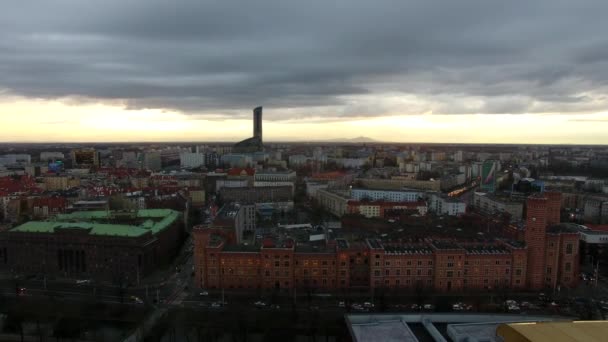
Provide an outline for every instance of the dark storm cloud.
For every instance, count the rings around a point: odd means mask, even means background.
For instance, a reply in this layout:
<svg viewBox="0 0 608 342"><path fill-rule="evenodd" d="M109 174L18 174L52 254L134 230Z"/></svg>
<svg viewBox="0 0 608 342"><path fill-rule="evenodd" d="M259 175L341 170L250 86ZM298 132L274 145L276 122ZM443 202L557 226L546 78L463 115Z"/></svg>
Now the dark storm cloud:
<svg viewBox="0 0 608 342"><path fill-rule="evenodd" d="M607 2L550 0L493 2L489 1L267 1L245 2L215 1L170 1L144 0L91 2L58 0L37 2L24 1L0 5L0 88L19 95L38 98L81 98L122 101L128 108L158 108L175 109L193 114L207 113L230 116L249 115L249 108L259 104L276 109L301 109L269 115L271 119L297 119L309 110L315 115L341 117L423 112L452 114L471 113L583 112L605 109L608 101L603 95L608 87L608 41ZM385 103L382 94L414 95L420 105L413 106Z"/></svg>

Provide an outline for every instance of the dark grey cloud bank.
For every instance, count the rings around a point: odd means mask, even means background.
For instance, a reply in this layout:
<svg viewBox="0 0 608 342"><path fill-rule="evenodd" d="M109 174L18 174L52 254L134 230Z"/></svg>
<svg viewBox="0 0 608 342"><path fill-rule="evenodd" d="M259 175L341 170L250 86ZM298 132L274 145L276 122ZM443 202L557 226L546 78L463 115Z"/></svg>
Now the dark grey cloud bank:
<svg viewBox="0 0 608 342"><path fill-rule="evenodd" d="M288 119L309 115L341 117L424 112L451 114L468 113L585 112L605 109L607 104L608 76L608 1L562 0L523 1L283 1L167 1L145 0L115 1L50 0L46 1L12 1L0 4L0 89L28 97L122 100L131 108L167 108L197 114L249 115L249 108L259 104L274 108L300 108L271 115L273 119ZM383 103L383 94L414 96L421 104L410 107Z"/></svg>

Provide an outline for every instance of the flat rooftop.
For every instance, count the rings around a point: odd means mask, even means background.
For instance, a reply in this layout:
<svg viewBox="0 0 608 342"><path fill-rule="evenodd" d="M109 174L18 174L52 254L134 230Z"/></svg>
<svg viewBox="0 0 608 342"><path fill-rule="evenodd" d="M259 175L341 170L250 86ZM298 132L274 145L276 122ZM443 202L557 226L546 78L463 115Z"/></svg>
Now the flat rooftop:
<svg viewBox="0 0 608 342"><path fill-rule="evenodd" d="M395 320L393 321L372 322L365 324L357 324L350 327L353 338L356 341L364 341L405 342L417 342L418 340L408 325L400 320Z"/></svg>
<svg viewBox="0 0 608 342"><path fill-rule="evenodd" d="M454 242L448 241L442 241L436 240L432 242L432 246L439 250L450 250L454 249L455 250L464 248Z"/></svg>
<svg viewBox="0 0 608 342"><path fill-rule="evenodd" d="M421 254L432 254L432 250L426 245L417 245L411 244L413 245L385 245L384 248L386 254L393 255Z"/></svg>
<svg viewBox="0 0 608 342"><path fill-rule="evenodd" d="M559 223L561 224L553 225L547 228L547 233L555 233L553 234L562 233L577 233L581 231L581 226L577 224L569 223Z"/></svg>
<svg viewBox="0 0 608 342"><path fill-rule="evenodd" d="M481 245L477 246L464 246L465 251L466 249L467 254L508 254L511 252L502 246L494 245L489 245L491 246L485 245Z"/></svg>
<svg viewBox="0 0 608 342"><path fill-rule="evenodd" d="M138 237L149 233L156 234L166 229L179 219L180 213L176 211L168 209L147 209L128 214L105 211L88 211L76 212L69 214L62 214L49 221L31 221L9 230L9 232L28 233L57 233L63 230L78 230L87 231L89 235L132 237ZM124 220L125 224L115 222L121 222L121 214L129 217ZM133 221L139 222L135 225Z"/></svg>
<svg viewBox="0 0 608 342"><path fill-rule="evenodd" d="M345 318L353 340L357 342L386 341L417 341L421 340L446 341L478 341L497 342L502 340L497 339L496 332L499 326L506 323L525 323L563 321L572 321L565 317L537 316L529 316L502 314L482 314L433 313L429 314L347 314ZM422 326L422 331L411 328L415 326Z"/></svg>
<svg viewBox="0 0 608 342"><path fill-rule="evenodd" d="M226 252L230 252L251 253L255 253L260 252L260 247L262 246L256 245L249 245L241 244L239 245L233 244L229 245L224 246L223 251Z"/></svg>
<svg viewBox="0 0 608 342"><path fill-rule="evenodd" d="M504 337L520 341L527 341L580 342L595 342L606 341L608 333L608 321L576 321L574 322L550 322L528 323L514 323L501 325L498 329L498 334Z"/></svg>

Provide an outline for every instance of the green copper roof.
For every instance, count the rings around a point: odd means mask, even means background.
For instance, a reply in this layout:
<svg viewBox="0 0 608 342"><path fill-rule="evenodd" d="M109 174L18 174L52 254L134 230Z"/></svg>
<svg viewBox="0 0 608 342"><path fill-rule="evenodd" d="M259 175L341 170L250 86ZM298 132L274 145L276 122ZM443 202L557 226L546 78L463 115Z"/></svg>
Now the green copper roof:
<svg viewBox="0 0 608 342"><path fill-rule="evenodd" d="M87 230L90 235L116 236L127 237L136 237L141 236L149 232L156 234L171 226L175 221L179 219L180 213L176 211L167 209L150 209L137 211L137 219L147 219L139 225L103 223L94 221L100 221L109 220L114 214L107 211L89 211L58 215L53 221L31 221L10 230L12 232L43 233L54 233L62 229L76 229Z"/></svg>

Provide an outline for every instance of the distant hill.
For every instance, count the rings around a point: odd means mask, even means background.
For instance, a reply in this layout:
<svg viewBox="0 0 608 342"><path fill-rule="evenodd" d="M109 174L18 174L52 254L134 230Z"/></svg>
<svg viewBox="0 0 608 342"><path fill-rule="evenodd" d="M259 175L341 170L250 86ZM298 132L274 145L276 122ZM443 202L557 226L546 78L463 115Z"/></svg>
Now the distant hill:
<svg viewBox="0 0 608 342"><path fill-rule="evenodd" d="M350 139L346 138L333 139L329 140L323 140L326 142L347 143L379 143L380 141L367 137L361 136L353 138Z"/></svg>

